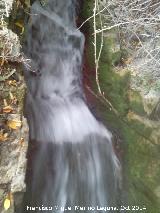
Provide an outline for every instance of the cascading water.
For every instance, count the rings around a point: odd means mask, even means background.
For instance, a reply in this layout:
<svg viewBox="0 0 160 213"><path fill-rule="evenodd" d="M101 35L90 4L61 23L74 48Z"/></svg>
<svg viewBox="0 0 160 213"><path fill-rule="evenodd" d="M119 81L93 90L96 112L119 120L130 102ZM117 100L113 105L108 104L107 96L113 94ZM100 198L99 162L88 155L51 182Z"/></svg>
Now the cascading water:
<svg viewBox="0 0 160 213"><path fill-rule="evenodd" d="M76 0L47 0L43 6L40 1L35 1L31 9L31 17L28 24L27 35L26 41L24 45L24 52L26 57L30 59L29 63L25 65L25 77L27 85L27 91L25 107L26 116L29 124L29 132L30 140L28 152L27 190L24 203L23 212L47 212L58 213L63 211L70 212L105 212L105 210L100 208L108 206L116 206L117 202L118 185L120 174L120 170L119 163L113 150L110 132L100 123L96 120L88 108L86 104L82 86L81 72L84 43L84 37L82 33L76 29L75 16Z"/></svg>

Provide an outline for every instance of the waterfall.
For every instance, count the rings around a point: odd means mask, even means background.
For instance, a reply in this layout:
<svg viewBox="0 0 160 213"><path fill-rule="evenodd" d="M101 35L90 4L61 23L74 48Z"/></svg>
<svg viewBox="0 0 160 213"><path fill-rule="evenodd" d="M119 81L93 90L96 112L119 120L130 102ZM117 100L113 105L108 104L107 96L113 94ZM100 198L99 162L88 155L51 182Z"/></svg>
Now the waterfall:
<svg viewBox="0 0 160 213"><path fill-rule="evenodd" d="M29 126L29 137L28 160L27 173L26 178L27 188L24 201L23 212L50 212L54 213L67 212L95 212L93 213L105 212L106 207L113 207L117 205L119 188L120 172L119 162L114 152L112 145L112 135L92 114L87 106L82 83L82 75L81 71L83 60L84 38L83 34L76 28L76 6L77 2L74 0L47 0L43 4L39 1L35 1L31 8L31 15L28 23L25 42L23 48L27 61L24 65L24 73L27 86L27 91L25 105L25 114L27 118ZM112 213L112 209L107 211Z"/></svg>

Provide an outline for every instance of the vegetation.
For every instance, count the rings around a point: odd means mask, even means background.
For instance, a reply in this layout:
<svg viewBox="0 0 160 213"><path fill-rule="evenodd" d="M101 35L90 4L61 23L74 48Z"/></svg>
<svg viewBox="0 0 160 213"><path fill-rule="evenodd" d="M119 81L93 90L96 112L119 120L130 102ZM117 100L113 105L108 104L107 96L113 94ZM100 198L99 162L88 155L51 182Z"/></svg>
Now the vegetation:
<svg viewBox="0 0 160 213"><path fill-rule="evenodd" d="M151 48L146 49L147 43L157 42L159 32L157 27L159 22L158 11L160 12L160 3L157 1L130 1L126 0L120 1L101 1L95 0L85 2L83 15L86 19L81 26L83 30L85 27L90 30L87 40L87 57L92 71L96 66L95 73L91 78L92 85L85 85L90 93L96 98L97 110L103 121L112 129L114 137L118 141L118 152L121 159L122 157L125 184L128 200L124 202L130 204L130 206L136 205L142 207L144 206L148 209L144 212L153 213L157 213L160 205L160 196L158 192L159 186L160 164L159 151L160 146L159 142L160 138L160 133L159 131L160 123L149 119L149 114L154 108L154 100L148 103L149 111L146 110L146 105L141 92L149 92L159 80L158 74L158 55L154 55ZM147 76L149 72L152 73L152 85L149 84L149 81L145 81L144 76ZM152 28L157 29L152 37L142 36L142 34L151 33ZM154 73L150 67L154 60L157 61L154 65ZM158 45L153 47L158 51ZM136 80L135 76L139 78L139 82ZM141 64L142 60L147 63ZM139 63L139 67L135 62Z"/></svg>

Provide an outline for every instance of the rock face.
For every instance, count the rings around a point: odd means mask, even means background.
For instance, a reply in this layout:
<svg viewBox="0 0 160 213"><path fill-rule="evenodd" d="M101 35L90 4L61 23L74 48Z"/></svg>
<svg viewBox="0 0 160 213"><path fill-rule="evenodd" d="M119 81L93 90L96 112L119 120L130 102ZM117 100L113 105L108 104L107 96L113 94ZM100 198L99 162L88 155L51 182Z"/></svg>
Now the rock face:
<svg viewBox="0 0 160 213"><path fill-rule="evenodd" d="M25 181L26 159L26 155L28 139L28 128L25 119L21 119L20 111L13 114L8 113L10 112L5 112L0 119L0 125L2 130L0 133L0 182L0 212L3 213L3 212L14 213L22 201L23 195L24 190L25 192ZM10 75L9 73L13 74L14 72L18 77L17 71L15 67L8 63L8 61L17 63L16 62L20 54L20 43L17 35L7 28L9 16L12 9L13 0L2 0L0 3L0 54L2 77L0 77L0 80L3 85L3 89L1 87L2 100L3 102L5 95L4 91L5 87L5 80L7 80ZM2 103L0 111L3 110L4 105ZM12 92L11 94L11 98L14 99ZM12 86L8 86L10 90ZM5 61L7 65L5 68ZM15 82L10 79L12 83ZM19 109L16 110L19 111Z"/></svg>
<svg viewBox="0 0 160 213"><path fill-rule="evenodd" d="M2 205L0 209L0 212L15 212L15 208L19 205L23 196L23 192L25 191L25 180L26 160L26 156L28 136L27 136L28 131L26 122L23 118L22 124L22 128L14 130L11 134L10 137L0 144L0 197L0 201L3 205L7 196L11 202L11 206L8 211L4 211L4 206ZM9 121L11 121L20 120L20 116L15 114L13 115L9 115L7 119ZM19 198L17 198L17 194L19 194Z"/></svg>
<svg viewBox="0 0 160 213"><path fill-rule="evenodd" d="M9 17L10 12L12 8L12 5L14 0L2 0L0 3L0 16L3 17L1 16Z"/></svg>
<svg viewBox="0 0 160 213"><path fill-rule="evenodd" d="M12 0L2 0L0 3L0 19L1 17L0 26L0 43L2 43L0 48L2 48L1 51L1 55L4 59L8 60L8 59L13 61L14 60L19 57L20 53L20 44L18 36L13 32L9 29L8 30L8 26L9 16L12 9L12 5L14 1ZM7 52L6 50L7 48Z"/></svg>

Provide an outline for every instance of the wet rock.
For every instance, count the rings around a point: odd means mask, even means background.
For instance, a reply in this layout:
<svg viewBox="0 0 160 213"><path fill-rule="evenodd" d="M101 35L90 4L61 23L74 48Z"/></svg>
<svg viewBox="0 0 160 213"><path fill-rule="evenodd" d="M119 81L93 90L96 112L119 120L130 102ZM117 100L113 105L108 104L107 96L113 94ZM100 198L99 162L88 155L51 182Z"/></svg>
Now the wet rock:
<svg viewBox="0 0 160 213"><path fill-rule="evenodd" d="M25 180L26 160L26 156L28 137L28 130L27 125L25 119L23 119L22 122L22 127L14 130L13 129L10 136L7 140L0 144L0 157L1 155L0 164L0 178L1 176L0 183L0 199L3 203L7 195L11 193L13 197L13 199L11 207L12 208L5 212L14 212L15 205L20 202L15 199L19 199L19 197L15 196L18 192L22 198L23 194L24 190L25 192ZM14 119L20 120L20 116L18 115L9 115L7 120L16 120ZM3 205L0 209L0 212L3 212Z"/></svg>

